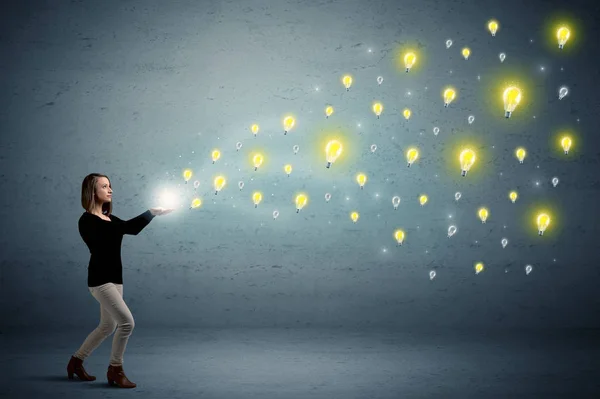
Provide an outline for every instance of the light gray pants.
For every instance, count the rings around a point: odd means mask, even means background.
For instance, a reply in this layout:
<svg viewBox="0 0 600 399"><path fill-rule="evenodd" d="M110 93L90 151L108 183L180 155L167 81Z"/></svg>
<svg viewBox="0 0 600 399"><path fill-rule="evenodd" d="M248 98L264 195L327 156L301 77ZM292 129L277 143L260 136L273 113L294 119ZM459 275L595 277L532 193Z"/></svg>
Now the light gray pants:
<svg viewBox="0 0 600 399"><path fill-rule="evenodd" d="M123 284L107 283L96 287L89 287L89 291L100 304L100 322L96 329L90 333L80 348L75 352L74 356L81 359L85 359L110 335L115 332L113 339L110 361L110 365L119 366L123 364L123 356L129 337L132 333L135 324L133 317L128 307L123 300Z"/></svg>

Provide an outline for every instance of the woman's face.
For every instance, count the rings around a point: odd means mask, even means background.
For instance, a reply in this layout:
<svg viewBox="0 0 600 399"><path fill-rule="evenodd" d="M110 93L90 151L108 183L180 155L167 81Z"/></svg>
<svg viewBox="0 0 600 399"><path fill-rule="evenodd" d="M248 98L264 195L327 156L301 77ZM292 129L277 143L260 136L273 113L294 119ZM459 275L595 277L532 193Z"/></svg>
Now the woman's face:
<svg viewBox="0 0 600 399"><path fill-rule="evenodd" d="M106 202L110 202L112 199L112 188L109 181L106 177L100 177L96 185L96 195L99 201L103 203Z"/></svg>

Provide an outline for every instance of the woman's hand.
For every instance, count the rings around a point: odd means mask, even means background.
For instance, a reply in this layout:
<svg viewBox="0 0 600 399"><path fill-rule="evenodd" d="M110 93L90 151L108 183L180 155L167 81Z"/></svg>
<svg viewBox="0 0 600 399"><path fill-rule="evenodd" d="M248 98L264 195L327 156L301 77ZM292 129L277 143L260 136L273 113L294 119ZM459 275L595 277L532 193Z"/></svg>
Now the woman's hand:
<svg viewBox="0 0 600 399"><path fill-rule="evenodd" d="M168 214L174 210L173 208L169 208L157 207L158 208L153 208L149 209L151 213L153 216L162 215Z"/></svg>

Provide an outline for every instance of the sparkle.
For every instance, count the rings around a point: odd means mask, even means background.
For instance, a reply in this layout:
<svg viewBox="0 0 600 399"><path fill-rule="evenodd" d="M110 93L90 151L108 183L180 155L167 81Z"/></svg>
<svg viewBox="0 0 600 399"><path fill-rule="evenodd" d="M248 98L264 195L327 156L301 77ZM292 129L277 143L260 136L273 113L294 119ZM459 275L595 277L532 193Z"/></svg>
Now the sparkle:
<svg viewBox="0 0 600 399"><path fill-rule="evenodd" d="M536 183L536 186L539 186L539 181L536 181L535 185Z"/></svg>
<svg viewBox="0 0 600 399"><path fill-rule="evenodd" d="M480 75L478 75L477 78L479 81L481 79Z"/></svg>
<svg viewBox="0 0 600 399"><path fill-rule="evenodd" d="M452 215L450 215L447 217L451 219L452 217Z"/></svg>
<svg viewBox="0 0 600 399"><path fill-rule="evenodd" d="M565 68L561 67L561 71L565 70L563 69Z"/></svg>
<svg viewBox="0 0 600 399"><path fill-rule="evenodd" d="M492 146L492 148L495 148L495 146Z"/></svg>
<svg viewBox="0 0 600 399"><path fill-rule="evenodd" d="M500 176L504 175L502 174L504 173L500 172Z"/></svg>
<svg viewBox="0 0 600 399"><path fill-rule="evenodd" d="M319 87L315 87L315 91L319 91Z"/></svg>
<svg viewBox="0 0 600 399"><path fill-rule="evenodd" d="M533 43L535 41L532 39L530 39L530 43Z"/></svg>
<svg viewBox="0 0 600 399"><path fill-rule="evenodd" d="M478 244L478 241L475 241L475 244Z"/></svg>
<svg viewBox="0 0 600 399"><path fill-rule="evenodd" d="M379 194L377 193L374 195L377 197L379 197Z"/></svg>
<svg viewBox="0 0 600 399"><path fill-rule="evenodd" d="M544 71L545 69L544 65L543 67L542 65L540 68L541 71Z"/></svg>
<svg viewBox="0 0 600 399"><path fill-rule="evenodd" d="M357 125L360 129L361 125L359 122Z"/></svg>
<svg viewBox="0 0 600 399"><path fill-rule="evenodd" d="M504 227L505 230L507 227L506 225L502 227Z"/></svg>
<svg viewBox="0 0 600 399"><path fill-rule="evenodd" d="M425 252L427 255L428 251L428 250L426 250Z"/></svg>
<svg viewBox="0 0 600 399"><path fill-rule="evenodd" d="M407 95L409 95L410 97L411 94L410 90L409 92L408 90Z"/></svg>
<svg viewBox="0 0 600 399"><path fill-rule="evenodd" d="M539 165L537 165L538 170L539 169Z"/></svg>
<svg viewBox="0 0 600 399"><path fill-rule="evenodd" d="M369 47L368 52L371 53L372 51L371 47L370 49Z"/></svg>
<svg viewBox="0 0 600 399"><path fill-rule="evenodd" d="M554 262L556 262L556 259L553 259Z"/></svg>
<svg viewBox="0 0 600 399"><path fill-rule="evenodd" d="M346 197L346 200L349 200L349 197Z"/></svg>
<svg viewBox="0 0 600 399"><path fill-rule="evenodd" d="M387 252L387 248L383 248L382 251L382 252L386 253Z"/></svg>

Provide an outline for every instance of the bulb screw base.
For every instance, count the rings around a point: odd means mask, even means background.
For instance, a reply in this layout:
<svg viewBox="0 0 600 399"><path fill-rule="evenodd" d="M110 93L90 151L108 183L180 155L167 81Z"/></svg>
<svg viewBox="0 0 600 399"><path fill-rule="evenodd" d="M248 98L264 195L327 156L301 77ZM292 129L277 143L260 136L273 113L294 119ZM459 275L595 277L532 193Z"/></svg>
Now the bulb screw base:
<svg viewBox="0 0 600 399"><path fill-rule="evenodd" d="M327 162L326 168L330 168L331 164L331 162Z"/></svg>
<svg viewBox="0 0 600 399"><path fill-rule="evenodd" d="M465 171L464 169L461 174L461 176L465 177L467 173L466 169Z"/></svg>
<svg viewBox="0 0 600 399"><path fill-rule="evenodd" d="M505 118L509 118L511 117L511 113L510 111L506 111L505 114Z"/></svg>

